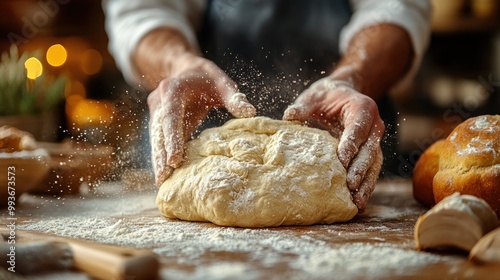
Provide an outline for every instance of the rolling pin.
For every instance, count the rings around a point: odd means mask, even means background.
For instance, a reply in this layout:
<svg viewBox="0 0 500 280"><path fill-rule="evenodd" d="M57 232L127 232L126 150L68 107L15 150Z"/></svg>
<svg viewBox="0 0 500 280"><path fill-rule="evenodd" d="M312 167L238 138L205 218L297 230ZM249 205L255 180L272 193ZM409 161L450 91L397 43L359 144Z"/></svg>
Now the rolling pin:
<svg viewBox="0 0 500 280"><path fill-rule="evenodd" d="M101 244L87 241L83 241L53 236L34 236L34 234L24 231L17 231L21 235L34 242L28 242L16 243L15 255L16 269L21 269L17 272L24 275L30 275L53 271L60 271L72 268L83 272L97 279L109 279L118 280L122 279L149 280L158 278L159 262L157 255L145 250L133 249ZM10 245L4 244L0 244L1 261L2 257L6 257L10 249ZM6 268L7 263L5 259L0 266Z"/></svg>
<svg viewBox="0 0 500 280"><path fill-rule="evenodd" d="M0 267L13 273L18 273L22 275L30 275L44 273L54 271L62 271L71 269L73 265L72 253L71 249L67 243L54 241L46 241L42 242L34 242L19 244L10 244L4 243L0 244Z"/></svg>
<svg viewBox="0 0 500 280"><path fill-rule="evenodd" d="M129 249L111 247L103 245L87 244L89 242L80 242L72 241L68 243L73 253L74 268L84 272L95 278L102 279L110 279L117 280L122 279L149 280L158 278L159 265L159 261L156 255L152 253Z"/></svg>

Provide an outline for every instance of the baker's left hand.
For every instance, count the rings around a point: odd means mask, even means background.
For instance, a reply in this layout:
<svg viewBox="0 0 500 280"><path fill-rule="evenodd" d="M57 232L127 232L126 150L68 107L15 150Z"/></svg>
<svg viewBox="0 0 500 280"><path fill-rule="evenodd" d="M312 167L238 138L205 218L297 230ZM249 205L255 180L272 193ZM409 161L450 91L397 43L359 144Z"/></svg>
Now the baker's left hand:
<svg viewBox="0 0 500 280"><path fill-rule="evenodd" d="M298 120L309 126L324 129L339 140L338 153L339 160L347 170L347 185L353 197L353 201L360 211L364 210L373 191L382 165L383 159L380 142L385 130L385 126L379 114L377 105L374 100L354 89L348 82L335 80L330 77L325 77L315 82L299 96L293 104L288 107L283 116L283 120Z"/></svg>

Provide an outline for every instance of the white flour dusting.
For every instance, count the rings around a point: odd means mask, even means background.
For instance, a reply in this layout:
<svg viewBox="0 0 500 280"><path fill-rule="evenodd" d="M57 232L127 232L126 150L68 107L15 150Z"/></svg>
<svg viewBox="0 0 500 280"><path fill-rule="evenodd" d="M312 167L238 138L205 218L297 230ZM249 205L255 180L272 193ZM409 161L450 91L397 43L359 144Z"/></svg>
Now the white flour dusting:
<svg viewBox="0 0 500 280"><path fill-rule="evenodd" d="M479 136L471 139L471 141L467 144L466 148L461 150L457 151L457 154L462 156L467 155L485 153L490 153L496 156L496 151L494 147L493 142L490 140L486 140L488 141L482 140Z"/></svg>
<svg viewBox="0 0 500 280"><path fill-rule="evenodd" d="M308 273L312 273L317 277L324 278L328 278L334 275L333 279L351 279L357 275L362 275L369 276L370 279L383 278L389 274L394 277L408 275L409 270L417 270L442 261L441 257L426 253L400 249L393 245L381 244L351 243L332 250L323 250L307 255L301 255L296 263L301 271ZM334 274L338 271L342 271L342 274ZM348 265L346 265L346 260L351 260Z"/></svg>
<svg viewBox="0 0 500 280"><path fill-rule="evenodd" d="M485 116L481 116L483 117L478 117L475 121L470 127L471 130L482 131L494 132L494 128L493 125L489 122L487 117Z"/></svg>
<svg viewBox="0 0 500 280"><path fill-rule="evenodd" d="M481 116L470 121L471 123L463 128L464 129L473 135L478 135L470 139L465 147L464 147L459 143L465 139L460 138L457 131L450 135L449 139L457 148L457 155L462 156L476 155L483 154L492 154L496 159L497 155L496 144L494 140L497 133L498 135L500 126L498 126L498 121L490 122L487 116Z"/></svg>
<svg viewBox="0 0 500 280"><path fill-rule="evenodd" d="M116 219L78 219L73 217L48 220L40 223L22 226L22 229L42 231L63 236L102 241L109 243L141 248L150 248L155 247L154 252L163 257L174 258L177 264L197 267L191 279L201 279L203 275L209 279L229 279L236 277L246 279L258 279L261 274L248 272L254 270L251 266L273 267L288 262L291 269L297 269L295 276L321 278L341 270L343 274L335 279L346 279L361 275L369 275L373 278L381 277L389 272L392 275L405 275L410 270L420 269L428 265L446 261L443 257L410 249L403 249L390 244L371 244L358 242L344 245L330 244L326 241L312 237L306 233L302 236L290 230L246 229L213 227L202 224L167 220L161 217L146 220L141 225L142 218ZM243 254L252 265L239 262L231 263L206 263L205 255L223 253ZM181 278L189 278L186 272L166 269L162 274L166 276L184 276ZM384 241L380 237L374 241Z"/></svg>

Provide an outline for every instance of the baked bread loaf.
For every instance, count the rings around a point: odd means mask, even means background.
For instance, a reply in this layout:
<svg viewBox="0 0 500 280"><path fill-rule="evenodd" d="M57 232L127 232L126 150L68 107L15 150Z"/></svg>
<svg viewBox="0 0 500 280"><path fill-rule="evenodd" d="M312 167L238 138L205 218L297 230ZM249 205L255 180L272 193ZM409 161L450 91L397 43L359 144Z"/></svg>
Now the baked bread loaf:
<svg viewBox="0 0 500 280"><path fill-rule="evenodd" d="M413 192L415 199L425 206L430 208L436 204L434 199L433 188L433 181L434 175L438 172L439 168L439 154L446 144L446 140L439 140L431 145L421 156L417 162L414 169L412 178L413 184Z"/></svg>
<svg viewBox="0 0 500 280"><path fill-rule="evenodd" d="M422 197L428 187L428 179L433 176L432 184L433 194L435 204L455 192L472 195L484 199L500 217L500 115L484 115L468 119L457 126L443 142L426 150L417 164L413 182L415 198ZM432 165L436 165L436 159L438 159L438 164L437 172L432 176Z"/></svg>

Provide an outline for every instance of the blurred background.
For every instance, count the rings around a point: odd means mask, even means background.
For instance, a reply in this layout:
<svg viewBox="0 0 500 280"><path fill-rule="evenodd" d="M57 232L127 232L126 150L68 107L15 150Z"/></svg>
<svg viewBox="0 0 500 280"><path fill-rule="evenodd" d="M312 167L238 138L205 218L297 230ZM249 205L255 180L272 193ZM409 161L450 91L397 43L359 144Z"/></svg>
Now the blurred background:
<svg viewBox="0 0 500 280"><path fill-rule="evenodd" d="M69 139L114 147L120 165L133 167L147 165L149 160L149 146L142 144L147 124L147 107L145 103L146 93L134 89L127 85L107 50L108 41L104 28L104 17L101 6L101 1L65 0L1 0L0 5L0 49L4 73L0 72L0 99L0 122L0 126L6 124L31 132L38 140L46 142L58 142ZM8 77L11 72L22 73L27 79ZM50 87L59 79L63 80L63 87ZM8 92L12 92L16 100L9 102ZM13 54L13 46L17 47L18 54ZM11 58L10 63L6 63L6 54ZM36 100L31 100L31 96L36 96Z"/></svg>
<svg viewBox="0 0 500 280"><path fill-rule="evenodd" d="M104 28L104 18L100 1L68 0L1 0L0 5L0 53L4 53L0 70L0 108L0 124L10 124L32 132L39 141L58 142L68 138L112 146L121 165L128 167L147 166L149 158L149 147L144 139L147 132L147 108L145 102L146 93L127 85L107 50L107 38ZM415 81L409 88L392 93L399 113L398 135L400 143L399 151L394 155L401 162L398 176L409 176L416 160L423 150L436 140L446 137L450 130L464 119L475 115L500 113L500 0L433 0L434 12L431 43ZM21 69L22 77L13 76L9 73ZM15 93L16 98L9 97L7 92Z"/></svg>

